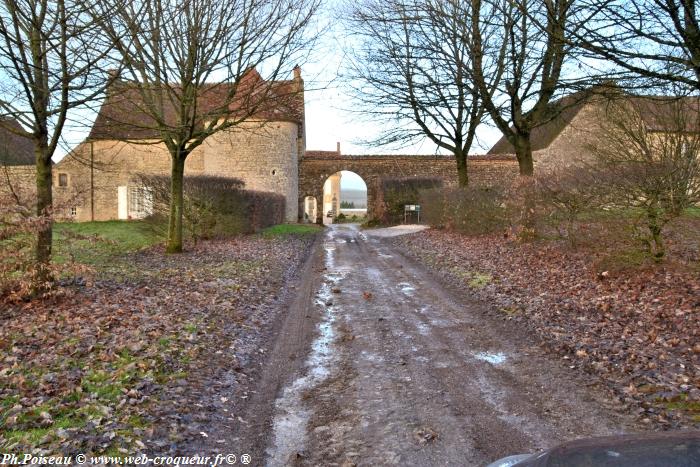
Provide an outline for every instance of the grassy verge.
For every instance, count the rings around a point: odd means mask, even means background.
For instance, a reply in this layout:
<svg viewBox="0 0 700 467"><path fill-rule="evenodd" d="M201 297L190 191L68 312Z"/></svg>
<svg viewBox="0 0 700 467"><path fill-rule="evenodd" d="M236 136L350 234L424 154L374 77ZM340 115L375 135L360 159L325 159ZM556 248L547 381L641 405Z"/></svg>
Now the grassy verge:
<svg viewBox="0 0 700 467"><path fill-rule="evenodd" d="M321 231L323 227L313 224L278 224L264 229L261 234L265 237L271 238L280 236L293 235L312 235Z"/></svg>
<svg viewBox="0 0 700 467"><path fill-rule="evenodd" d="M153 245L162 239L144 223L137 221L106 221L104 222L70 223L57 223L54 228L54 261L60 264L70 260L89 265L100 265L117 256L142 249Z"/></svg>

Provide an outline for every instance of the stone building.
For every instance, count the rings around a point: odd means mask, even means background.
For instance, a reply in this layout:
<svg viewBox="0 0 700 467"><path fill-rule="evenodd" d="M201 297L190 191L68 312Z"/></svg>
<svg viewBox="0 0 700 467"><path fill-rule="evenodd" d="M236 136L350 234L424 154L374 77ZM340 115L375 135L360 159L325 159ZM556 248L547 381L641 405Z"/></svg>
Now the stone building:
<svg viewBox="0 0 700 467"><path fill-rule="evenodd" d="M292 80L270 83L280 96L291 96L263 109L237 127L211 136L188 157L185 167L185 175L212 175L237 178L245 182L246 189L278 193L286 198L286 221L320 222L329 211L340 208L340 171L346 170L358 174L367 185L367 214L371 219L377 206L379 183L383 178L439 177L449 186L457 182L456 164L452 156L382 155L358 156L341 154L339 144L335 151L305 151L305 137L303 80L297 67ZM116 82L123 89L110 89L88 138L53 168L55 215L80 221L142 218L149 213L149 194L138 181L139 175L170 175L170 155L153 129L141 123L138 99L133 96L121 101L125 93L129 93L128 83ZM592 157L591 145L599 139L606 122L609 100L588 90L551 103L561 111L549 122L532 131L533 156L536 169L570 165ZM502 137L485 156L469 156L470 183L476 186L491 186L505 183L517 176L518 169L511 145ZM624 96L618 89L615 96L629 109L628 114L640 116L649 132L670 132L668 104L676 99ZM34 164L28 140L16 140L16 130L1 147L13 148L11 156L4 157L13 164ZM34 165L17 165L11 168L12 175L27 182L28 193L32 190ZM698 101L694 98L682 101L694 105L690 110L697 114ZM0 194L7 192L7 183L0 183ZM323 185L330 185L325 199Z"/></svg>
<svg viewBox="0 0 700 467"><path fill-rule="evenodd" d="M170 175L171 158L153 125L145 124L138 93L129 88L129 83L117 81L109 90L88 138L54 166L54 191L59 196L68 191L79 191L82 196L74 198L76 203L55 214L81 221L142 218L149 213L149 194L139 182L139 175ZM205 175L237 178L243 181L246 189L277 193L286 197L286 220L296 222L298 215L298 173L299 159L305 150L303 82L300 69L296 68L292 80L269 83L274 103L263 106L241 124L210 136L187 157L184 175ZM215 95L200 99L199 106L217 106L218 102ZM252 79L262 80L256 70L251 70ZM220 85L225 91L227 85Z"/></svg>
<svg viewBox="0 0 700 467"><path fill-rule="evenodd" d="M676 132L678 124L694 126L682 130L697 133L700 129L698 120L699 102L698 97L638 96L625 95L619 88L607 88L604 94L594 94L595 89L586 90L565 97L552 103L552 107L557 109L557 117L533 130L531 134L531 141L535 168L549 169L576 165L582 162L589 162L595 158L594 147L604 143L605 134L612 124L612 119L621 118L637 119L649 134L666 134ZM514 147L503 136L486 154L494 156L513 155ZM685 115L673 115L680 109Z"/></svg>
<svg viewBox="0 0 700 467"><path fill-rule="evenodd" d="M31 209L36 192L35 159L32 141L29 136L17 121L9 118L0 118L0 203L18 203L28 209Z"/></svg>
<svg viewBox="0 0 700 467"><path fill-rule="evenodd" d="M0 117L0 166L31 166L35 165L35 157L33 149L33 143L30 137L17 121L12 119Z"/></svg>

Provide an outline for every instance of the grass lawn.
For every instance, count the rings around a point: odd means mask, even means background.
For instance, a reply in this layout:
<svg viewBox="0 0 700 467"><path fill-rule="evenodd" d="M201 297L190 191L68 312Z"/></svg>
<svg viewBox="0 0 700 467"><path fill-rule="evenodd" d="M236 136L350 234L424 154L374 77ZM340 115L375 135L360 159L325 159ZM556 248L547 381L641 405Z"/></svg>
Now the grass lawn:
<svg viewBox="0 0 700 467"><path fill-rule="evenodd" d="M142 249L158 243L161 239L146 223L139 221L105 221L103 222L71 223L56 223L54 229L54 262L61 264L70 260L89 265L103 265L117 256Z"/></svg>
<svg viewBox="0 0 700 467"><path fill-rule="evenodd" d="M273 237L289 235L311 235L319 232L324 228L314 224L279 224L267 228L262 231L262 235L265 237Z"/></svg>

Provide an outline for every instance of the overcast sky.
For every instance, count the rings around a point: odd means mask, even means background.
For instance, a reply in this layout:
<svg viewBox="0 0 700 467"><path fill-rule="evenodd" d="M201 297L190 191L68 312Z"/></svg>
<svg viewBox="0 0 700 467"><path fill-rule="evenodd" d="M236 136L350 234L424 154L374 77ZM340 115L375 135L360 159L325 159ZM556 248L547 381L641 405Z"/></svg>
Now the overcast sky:
<svg viewBox="0 0 700 467"><path fill-rule="evenodd" d="M386 147L368 147L359 143L363 139L370 139L378 133L378 123L361 121L350 109L357 109L357 105L351 96L346 93L339 76L343 75L344 51L344 38L342 25L332 18L339 16L330 0L318 18L323 22L327 22L329 26L306 63L302 64L302 76L305 81L305 109L307 150L335 150L336 142L340 142L342 154L436 154L436 146L427 140L399 150ZM64 144L54 159L59 161L68 150L76 146L86 137L95 116L95 112L81 112L64 133ZM477 133L483 148L475 148L472 153L484 153L501 135L495 129L483 128ZM288 76L280 79L291 79L291 71Z"/></svg>
<svg viewBox="0 0 700 467"><path fill-rule="evenodd" d="M362 139L370 139L379 133L378 126L386 123L364 122L352 111L357 109L358 105L344 87L341 77L346 71L343 66L345 62L344 55L347 50L342 24L332 18L340 16L331 4L324 15L329 22L328 30L309 58L302 68L302 75L305 81L305 92L307 135L307 150L335 150L336 142L341 142L341 152L345 154L436 154L436 146L427 140L402 149L394 149L386 147L368 147L360 144ZM482 147L473 149L472 153L483 154L500 138L500 133L496 129L483 127L478 130L477 137Z"/></svg>

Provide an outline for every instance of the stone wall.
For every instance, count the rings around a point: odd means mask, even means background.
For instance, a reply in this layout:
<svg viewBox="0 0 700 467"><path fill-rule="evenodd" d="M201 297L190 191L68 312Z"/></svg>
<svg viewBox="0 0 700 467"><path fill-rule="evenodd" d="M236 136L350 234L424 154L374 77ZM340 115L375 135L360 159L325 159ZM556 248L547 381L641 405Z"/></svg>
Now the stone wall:
<svg viewBox="0 0 700 467"><path fill-rule="evenodd" d="M348 155L344 156L324 156L302 157L299 168L299 208L302 213L305 196L314 196L318 201L322 200L324 182L331 175L339 171L345 170L354 172L361 176L367 185L368 215L371 219L376 208L379 179L383 177L438 177L443 179L446 186L457 184L457 170L454 158L446 156L357 156ZM513 156L474 156L469 158L470 183L479 186L491 186L506 182L516 176L518 172L517 163Z"/></svg>
<svg viewBox="0 0 700 467"><path fill-rule="evenodd" d="M139 144L116 141L96 141L82 143L70 154L54 166L53 171L54 185L54 195L66 197L69 192L78 192L83 194L73 205L57 206L55 210L57 217L69 217L77 221L101 221L118 219L118 186L134 186L136 182L135 174L169 175L171 161L168 151L162 143ZM201 174L203 170L203 150L200 146L187 158L185 170L186 175ZM60 187L59 176L66 173L68 181L68 187ZM73 208L75 215L69 214Z"/></svg>
<svg viewBox="0 0 700 467"><path fill-rule="evenodd" d="M583 162L591 161L594 157L590 148L595 139L600 136L600 121L606 118L602 103L594 101L584 105L568 125L558 135L547 148L533 152L533 159L535 166L535 170L542 169L548 170L558 168L574 166Z"/></svg>
<svg viewBox="0 0 700 467"><path fill-rule="evenodd" d="M286 221L296 222L299 214L297 201L298 197L298 165L299 161L298 148L298 124L290 122L247 122L244 126L214 135L204 142L204 174L233 177L244 180L246 189L277 193L286 197Z"/></svg>
<svg viewBox="0 0 700 467"><path fill-rule="evenodd" d="M19 204L33 214L36 208L36 166L20 166L0 167L0 202L4 207L15 206L19 199ZM75 180L69 187L58 187L58 173L53 171L53 211L55 219L74 219L71 209L86 203L87 186Z"/></svg>
<svg viewBox="0 0 700 467"><path fill-rule="evenodd" d="M0 166L0 202L4 208L17 204L15 199L19 199L19 203L27 209L33 212L36 208L35 202L36 194L36 168L32 165L24 166Z"/></svg>
<svg viewBox="0 0 700 467"><path fill-rule="evenodd" d="M238 178L244 181L247 189L277 193L287 198L286 220L297 221L297 187L298 180L297 127L296 123L276 122L263 125L251 121L246 127L219 133L209 138L188 157L185 167L185 175L211 175ZM72 205L62 208L63 216L75 211L74 220L81 221L118 219L118 187L134 186L137 174L160 175L170 175L171 159L166 147L161 143L144 141L139 144L127 142L103 140L83 143L54 167L54 192L58 194L77 190L86 194ZM67 174L69 187L59 187L59 174Z"/></svg>

